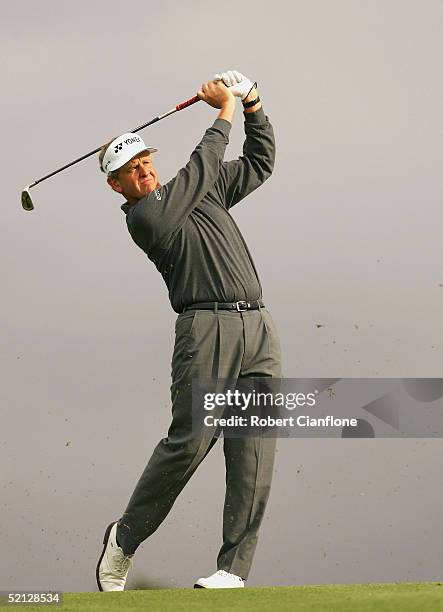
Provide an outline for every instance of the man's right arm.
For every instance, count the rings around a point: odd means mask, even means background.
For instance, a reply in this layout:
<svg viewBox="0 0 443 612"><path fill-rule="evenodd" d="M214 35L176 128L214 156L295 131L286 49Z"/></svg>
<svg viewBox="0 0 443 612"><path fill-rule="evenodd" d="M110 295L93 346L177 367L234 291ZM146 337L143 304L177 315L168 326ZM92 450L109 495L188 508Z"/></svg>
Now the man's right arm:
<svg viewBox="0 0 443 612"><path fill-rule="evenodd" d="M211 128L207 129L204 136L191 155L189 162L168 183L139 200L134 206L134 210L128 214L128 228L135 243L148 254L181 228L189 215L213 186L218 177L220 167L229 139L232 118L235 110L235 100L232 94L226 95L222 88L227 91L227 88L219 84L215 85L211 83L209 87L203 86L197 95L212 106L221 109Z"/></svg>

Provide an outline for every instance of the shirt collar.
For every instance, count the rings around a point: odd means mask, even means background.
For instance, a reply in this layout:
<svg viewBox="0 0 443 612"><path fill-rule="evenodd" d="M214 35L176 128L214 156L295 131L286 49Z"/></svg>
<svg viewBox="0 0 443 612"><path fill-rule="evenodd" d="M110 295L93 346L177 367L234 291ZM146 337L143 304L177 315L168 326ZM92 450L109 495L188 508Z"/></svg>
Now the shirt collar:
<svg viewBox="0 0 443 612"><path fill-rule="evenodd" d="M125 203L120 206L121 210L126 214L127 214L132 205L131 205L126 201Z"/></svg>
<svg viewBox="0 0 443 612"><path fill-rule="evenodd" d="M127 201L123 204L120 206L121 210L127 214L130 209L137 204L139 200L132 205L127 202ZM157 181L156 189L159 189L161 186L162 185L158 182ZM251 114L253 113L248 113ZM148 196L143 196L146 197Z"/></svg>

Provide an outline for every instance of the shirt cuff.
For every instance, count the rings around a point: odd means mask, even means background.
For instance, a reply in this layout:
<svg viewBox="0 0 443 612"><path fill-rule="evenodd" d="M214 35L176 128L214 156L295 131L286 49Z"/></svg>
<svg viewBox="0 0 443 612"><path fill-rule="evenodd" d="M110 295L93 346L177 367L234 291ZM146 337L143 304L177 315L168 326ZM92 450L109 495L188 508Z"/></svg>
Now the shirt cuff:
<svg viewBox="0 0 443 612"><path fill-rule="evenodd" d="M254 123L259 124L266 123L267 119L262 106L256 111L248 113L244 113L244 117L245 123Z"/></svg>
<svg viewBox="0 0 443 612"><path fill-rule="evenodd" d="M217 118L214 122L212 127L218 128L227 137L229 137L230 131L232 127L232 123L224 119L221 119Z"/></svg>

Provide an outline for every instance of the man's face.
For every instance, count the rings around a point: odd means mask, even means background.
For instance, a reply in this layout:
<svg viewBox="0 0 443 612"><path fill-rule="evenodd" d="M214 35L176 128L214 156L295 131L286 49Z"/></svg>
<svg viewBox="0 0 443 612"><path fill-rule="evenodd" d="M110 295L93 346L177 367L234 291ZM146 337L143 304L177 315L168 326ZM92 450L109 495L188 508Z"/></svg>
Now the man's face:
<svg viewBox="0 0 443 612"><path fill-rule="evenodd" d="M145 152L141 152L135 156L119 169L117 177L115 179L108 177L107 181L114 191L122 194L131 205L154 190L158 185L158 181L157 172L152 162L151 154Z"/></svg>

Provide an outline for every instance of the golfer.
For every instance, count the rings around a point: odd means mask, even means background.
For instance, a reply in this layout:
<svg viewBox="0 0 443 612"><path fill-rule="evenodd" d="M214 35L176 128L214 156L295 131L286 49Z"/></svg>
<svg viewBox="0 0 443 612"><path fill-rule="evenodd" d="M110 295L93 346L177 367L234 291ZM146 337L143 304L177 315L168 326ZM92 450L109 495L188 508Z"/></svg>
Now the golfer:
<svg viewBox="0 0 443 612"><path fill-rule="evenodd" d="M192 153L189 161L165 186L159 182L152 155L157 149L147 147L139 135L129 133L116 138L102 148L99 160L110 187L127 199L121 206L131 237L158 269L167 285L172 308L177 314L171 376L172 421L167 436L158 443L136 486L122 517L107 527L95 574L100 591L123 591L134 553L140 544L156 531L171 509L177 497L217 440L217 436L196 436L192 429L192 378L237 379L241 377L282 377L279 337L273 320L262 299L262 289L252 257L230 210L263 183L273 172L275 152L273 129L263 110L255 84L237 71L227 71L201 86L197 96L220 112ZM248 578L270 490L275 452L276 437L223 438L226 469L226 489L223 517L223 543L218 554L215 574L196 580L195 588L242 588ZM243 156L235 160L223 161L235 110L237 96L243 103L245 137Z"/></svg>

